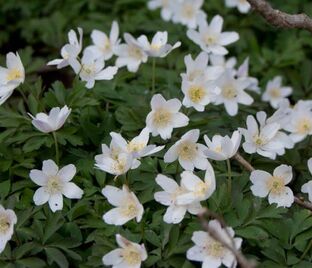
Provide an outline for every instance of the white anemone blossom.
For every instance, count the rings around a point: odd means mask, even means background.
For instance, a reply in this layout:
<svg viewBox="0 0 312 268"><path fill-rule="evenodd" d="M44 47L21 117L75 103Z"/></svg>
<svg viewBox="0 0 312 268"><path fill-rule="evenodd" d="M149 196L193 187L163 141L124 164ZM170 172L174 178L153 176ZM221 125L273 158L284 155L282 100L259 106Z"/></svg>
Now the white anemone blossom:
<svg viewBox="0 0 312 268"><path fill-rule="evenodd" d="M200 133L199 129L190 130L183 135L180 140L170 147L164 156L164 163L172 163L178 159L179 163L185 170L189 170L193 171L195 167L196 168L203 170L207 169L208 161L204 153L207 147L197 142L199 138Z"/></svg>
<svg viewBox="0 0 312 268"><path fill-rule="evenodd" d="M138 69L141 63L145 63L148 59L148 55L146 53L142 48L140 43L130 34L125 32L124 37L126 44L119 44L115 49L115 55L117 55L116 66L120 67L127 66L128 71L131 72L137 72Z"/></svg>
<svg viewBox="0 0 312 268"><path fill-rule="evenodd" d="M179 0L149 0L149 3L148 1L147 5L150 10L155 10L159 8L161 8L161 16L163 20L168 21L172 18L173 14L174 14L176 5L179 3Z"/></svg>
<svg viewBox="0 0 312 268"><path fill-rule="evenodd" d="M24 82L25 78L25 71L22 62L18 53L14 54L13 52L9 52L6 56L6 68L4 67L0 67L0 105L4 103L12 94L15 88L17 88L20 84Z"/></svg>
<svg viewBox="0 0 312 268"><path fill-rule="evenodd" d="M36 191L33 197L33 201L37 206L42 205L48 202L51 209L54 212L58 210L62 210L63 206L63 195L70 199L81 199L83 192L78 186L71 181L76 173L76 167L72 164L67 165L60 169L53 160L47 160L42 163L42 170L35 169L31 170L29 175L31 180L36 184L40 186Z"/></svg>
<svg viewBox="0 0 312 268"><path fill-rule="evenodd" d="M179 111L182 105L180 101L176 99L165 100L161 94L157 94L152 97L151 102L151 107L152 111L147 115L146 120L146 126L153 136L160 135L162 139L166 140L170 138L173 130L173 128L177 128L182 127L188 125L189 119L188 117Z"/></svg>
<svg viewBox="0 0 312 268"><path fill-rule="evenodd" d="M231 139L228 135L224 136L218 135L214 135L211 141L206 134L204 137L204 139L208 148L205 152L206 156L210 159L211 159L219 161L226 160L231 158L236 154L241 142L241 133L238 131L234 131L231 137Z"/></svg>
<svg viewBox="0 0 312 268"><path fill-rule="evenodd" d="M309 201L312 202L312 180L310 180L310 181L302 185L301 190L303 193L307 193L308 195ZM312 159L311 157L308 161L308 168L311 175L312 173Z"/></svg>
<svg viewBox="0 0 312 268"><path fill-rule="evenodd" d="M107 199L110 204L116 207L110 210L103 215L103 219L107 224L118 225L116 226L122 225L131 220L135 218L137 222L141 221L144 211L144 209L142 205L139 201L135 194L129 190L129 188L125 185L123 185L122 189L112 186L108 185L103 188L102 193Z"/></svg>
<svg viewBox="0 0 312 268"><path fill-rule="evenodd" d="M119 234L116 234L116 241L119 247L119 248L113 250L103 256L102 261L105 266L112 266L112 268L138 268L141 266L141 262L145 261L147 258L147 253L144 244L138 244L130 241L125 238Z"/></svg>
<svg viewBox="0 0 312 268"><path fill-rule="evenodd" d="M57 65L57 68L60 69L66 67L70 65L72 66L74 65L75 66L79 63L77 58L80 53L82 49L82 42L83 32L82 28L76 28L78 29L79 39L75 31L71 29L68 34L68 39L69 43L64 45L61 49L61 54L62 58L53 60L47 63L47 65Z"/></svg>
<svg viewBox="0 0 312 268"><path fill-rule="evenodd" d="M216 105L224 104L225 109L230 116L235 116L238 112L238 104L250 105L253 103L253 99L250 95L245 92L250 82L246 80L235 79L232 74L230 70L226 70L220 78L216 80L216 85L220 93L218 94L214 103Z"/></svg>
<svg viewBox="0 0 312 268"><path fill-rule="evenodd" d="M44 133L48 133L53 132L61 128L64 124L71 112L71 109L69 109L66 104L65 106L61 108L59 107L55 107L50 110L49 114L42 113L38 113L35 117L33 115L29 114L28 115L32 118L32 122L33 126L37 128L40 131Z"/></svg>
<svg viewBox="0 0 312 268"><path fill-rule="evenodd" d="M10 209L5 209L1 204L0 207L0 253L4 250L7 243L11 238L13 234L14 230L14 226L17 222L17 218L15 213L14 211Z"/></svg>
<svg viewBox="0 0 312 268"><path fill-rule="evenodd" d="M230 8L234 8L236 7L239 11L241 13L248 13L251 8L251 7L248 1L246 0L225 0L225 2L226 6Z"/></svg>
<svg viewBox="0 0 312 268"><path fill-rule="evenodd" d="M96 58L101 58L105 60L109 60L114 54L115 47L120 44L119 33L119 26L117 21L113 21L111 28L111 30L109 36L105 33L101 31L97 30L93 30L91 34L91 38L93 43L94 44L85 48L91 50L94 55L96 55Z"/></svg>
<svg viewBox="0 0 312 268"><path fill-rule="evenodd" d="M156 201L163 205L168 206L163 218L164 222L171 224L175 224L180 223L183 219L187 211L191 214L196 215L204 211L199 201L195 201L186 205L182 205L177 203L177 199L179 196L188 192L184 187L178 185L176 181L168 177L161 174L158 174L156 178L156 182L164 191L155 192L154 197Z"/></svg>
<svg viewBox="0 0 312 268"><path fill-rule="evenodd" d="M294 201L294 196L292 190L285 185L289 184L292 179L293 175L291 166L281 165L274 169L273 175L265 171L261 170L254 170L251 174L250 179L253 184L251 187L251 190L254 195L260 197L266 197L268 194L268 200L270 204L276 203L278 207L290 207Z"/></svg>
<svg viewBox="0 0 312 268"><path fill-rule="evenodd" d="M177 42L173 45L168 44L168 33L169 32L166 31L162 32L157 32L152 39L152 42L150 43L145 35L142 35L137 39L142 48L149 57L158 57L162 58L166 56L173 50L181 46L181 42Z"/></svg>
<svg viewBox="0 0 312 268"><path fill-rule="evenodd" d="M217 268L223 265L229 268L235 268L237 264L236 258L232 252L223 244L219 241L214 239L208 232L200 231L195 231L192 236L192 240L195 245L187 251L187 259L198 262L202 262L202 268ZM208 224L209 230L213 231L223 242L229 246L234 246L238 250L240 249L242 242L241 238L234 237L235 234L233 229L231 227L227 227L223 228L217 220L211 220ZM234 245L231 244L234 242Z"/></svg>
<svg viewBox="0 0 312 268"><path fill-rule="evenodd" d="M245 152L250 154L257 153L263 156L268 158L275 159L277 155L283 155L285 152L285 148L289 149L293 148L294 144L290 137L281 131L281 125L273 120L272 123L269 117L267 120L267 116L265 112L261 111L256 114L256 117L259 123L259 126L255 118L251 115L248 116L246 121L247 129L239 128L240 131L246 140L243 144L243 148Z"/></svg>
<svg viewBox="0 0 312 268"><path fill-rule="evenodd" d="M270 103L270 104L273 108L277 109L281 101L283 100L290 95L291 95L292 91L293 91L291 87L283 87L282 84L282 77L278 76L277 76L272 80L268 81L265 91L262 96L262 100Z"/></svg>
<svg viewBox="0 0 312 268"><path fill-rule="evenodd" d="M73 65L71 65L74 70L76 74L78 74L82 81L83 81L87 82L85 86L89 89L94 87L96 79L97 80L109 80L113 79L118 70L118 67L114 66L109 66L105 68L105 63L103 59L104 58L98 58L96 54L95 54L89 49L85 49L81 61L81 63L77 62L77 64Z"/></svg>
<svg viewBox="0 0 312 268"><path fill-rule="evenodd" d="M198 31L191 29L188 30L187 33L188 38L198 45L199 45L202 50L208 53L219 55L224 55L228 53L228 50L223 46L226 46L237 41L239 37L238 33L234 32L222 32L223 19L220 15L215 15L211 21L209 25L206 20L200 20L199 27Z"/></svg>

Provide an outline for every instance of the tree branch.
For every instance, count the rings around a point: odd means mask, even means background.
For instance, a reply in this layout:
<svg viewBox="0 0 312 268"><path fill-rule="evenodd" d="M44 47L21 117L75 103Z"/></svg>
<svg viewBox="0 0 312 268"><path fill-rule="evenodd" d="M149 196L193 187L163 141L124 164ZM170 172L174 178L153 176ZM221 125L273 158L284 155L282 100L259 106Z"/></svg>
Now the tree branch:
<svg viewBox="0 0 312 268"><path fill-rule="evenodd" d="M250 172L254 171L256 169L246 160L238 153L237 153L232 157L236 160L247 170ZM311 211L312 211L312 203L305 201L304 200L304 199L294 196L294 202L300 206L305 208Z"/></svg>
<svg viewBox="0 0 312 268"><path fill-rule="evenodd" d="M312 33L312 20L310 17L303 13L304 14L294 14L294 15L286 13L276 9L273 9L272 7L267 1L263 0L246 0L249 2L253 9L257 11L267 22L276 27L285 28L293 28L304 29Z"/></svg>

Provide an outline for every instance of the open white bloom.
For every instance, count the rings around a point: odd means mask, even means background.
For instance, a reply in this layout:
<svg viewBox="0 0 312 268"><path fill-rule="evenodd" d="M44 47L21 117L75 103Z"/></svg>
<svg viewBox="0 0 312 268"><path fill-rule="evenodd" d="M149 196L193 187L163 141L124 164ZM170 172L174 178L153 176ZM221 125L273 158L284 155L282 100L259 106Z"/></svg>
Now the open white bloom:
<svg viewBox="0 0 312 268"><path fill-rule="evenodd" d="M253 98L244 91L249 86L249 81L245 80L235 79L229 70L226 70L224 73L216 82L217 87L220 89L220 93L217 96L215 102L216 105L224 104L225 109L230 116L235 116L238 112L238 104L251 105L253 102Z"/></svg>
<svg viewBox="0 0 312 268"><path fill-rule="evenodd" d="M187 192L179 195L177 198L177 205L185 205L206 200L213 194L216 188L216 184L214 171L210 163L208 163L206 171L204 181L190 171L184 171L181 175L181 187L187 190Z"/></svg>
<svg viewBox="0 0 312 268"><path fill-rule="evenodd" d="M141 263L147 259L147 253L144 244L139 245L130 241L123 237L119 234L116 234L116 241L119 247L119 248L115 249L103 256L102 262L106 266L112 266L112 268L137 268L141 267Z"/></svg>
<svg viewBox="0 0 312 268"><path fill-rule="evenodd" d="M248 13L251 7L247 0L225 0L225 2L226 6L232 8L236 7L239 11L241 13Z"/></svg>
<svg viewBox="0 0 312 268"><path fill-rule="evenodd" d="M180 0L182 1L177 1L177 3L173 6L174 12L172 20L175 23L180 23L187 26L187 27L192 29L196 28L199 23L200 19L206 19L206 15L201 9L202 6L204 1L202 0Z"/></svg>
<svg viewBox="0 0 312 268"><path fill-rule="evenodd" d="M177 42L173 45L167 44L168 38L168 33L169 32L166 31L162 32L157 32L154 36L151 43L150 43L145 35L141 35L138 39L138 43L139 42L142 48L148 56L153 57L158 57L162 58L166 56L173 50L176 48L180 47L181 43L182 42Z"/></svg>
<svg viewBox="0 0 312 268"><path fill-rule="evenodd" d="M256 120L253 116L249 115L246 120L247 128L248 129L240 128L239 129L246 141L243 144L243 148L245 152L250 154L257 153L263 156L268 158L275 159L277 155L283 155L285 152L285 148L289 149L293 148L294 144L289 136L284 133L280 131L281 127L279 123L274 122L270 122L270 117L267 121L265 112L261 111L256 114L257 119L260 125L259 126Z"/></svg>
<svg viewBox="0 0 312 268"><path fill-rule="evenodd" d="M95 80L110 80L114 77L118 70L118 67L114 66L110 66L105 68L104 69L105 65L103 58L97 58L97 54L96 56L91 50L88 49L84 50L83 56L81 60L81 65L80 63L76 66L72 65L73 68L77 74L78 74L82 81L86 81L86 87L90 89L90 88L94 88Z"/></svg>
<svg viewBox="0 0 312 268"><path fill-rule="evenodd" d="M40 131L45 133L49 133L57 130L61 128L64 124L71 112L71 109L69 109L66 104L63 108L57 107L52 108L49 113L49 114L42 113L38 113L35 117L33 115L29 114L29 115L32 119L32 123L34 127L35 127Z"/></svg>
<svg viewBox="0 0 312 268"><path fill-rule="evenodd" d="M85 48L91 50L94 55L96 55L96 58L101 58L105 60L108 60L113 56L115 47L119 44L120 40L119 38L118 40L119 34L119 27L117 22L113 21L109 37L104 32L97 30L93 30L91 34L91 38L94 44Z"/></svg>
<svg viewBox="0 0 312 268"><path fill-rule="evenodd" d="M13 52L9 52L6 56L6 68L4 67L0 67L0 105L4 103L12 94L15 88L17 88L20 84L24 82L25 78L25 71L22 62L18 53L14 54Z"/></svg>
<svg viewBox="0 0 312 268"><path fill-rule="evenodd" d="M194 81L183 80L182 83L182 91L184 95L183 102L182 102L185 107L192 107L196 110L200 112L203 112L208 104L215 101L218 93L220 93L219 88L218 89L213 81L206 81L199 77L199 78L192 80Z"/></svg>
<svg viewBox="0 0 312 268"><path fill-rule="evenodd" d="M154 10L160 8L161 8L161 16L163 20L168 21L171 19L175 11L176 4L178 4L179 0L149 0L149 1L147 4L147 5L150 10Z"/></svg>
<svg viewBox="0 0 312 268"><path fill-rule="evenodd" d="M294 201L294 196L292 190L286 186L292 179L293 174L292 173L292 167L285 165L281 165L274 169L273 175L265 171L261 170L254 170L251 174L250 179L253 184L251 187L251 190L254 195L260 197L266 197L268 194L268 200L270 204L276 203L278 207L290 207Z"/></svg>
<svg viewBox="0 0 312 268"><path fill-rule="evenodd" d="M241 139L241 133L238 131L234 131L231 138L228 136L214 135L211 141L205 134L204 139L208 148L209 149L205 151L206 156L210 159L216 160L218 161L225 160L229 159L235 155L240 145Z"/></svg>
<svg viewBox="0 0 312 268"><path fill-rule="evenodd" d="M4 209L2 205L0 205L0 253L4 250L7 243L11 238L13 234L14 230L14 226L17 222L17 218L15 213L13 210L9 209Z"/></svg>
<svg viewBox="0 0 312 268"><path fill-rule="evenodd" d="M200 133L199 129L194 129L187 132L182 136L180 140L170 147L164 156L164 163L170 163L175 161L178 159L179 163L185 170L189 170L193 171L195 167L202 170L205 170L208 164L208 161L205 156L204 152L207 148L204 145L197 143Z"/></svg>
<svg viewBox="0 0 312 268"><path fill-rule="evenodd" d="M71 181L76 173L76 167L72 164L67 165L60 169L60 171L58 167L53 160L47 160L42 162L42 170L35 169L31 170L29 175L32 181L41 187L37 189L33 197L34 202L37 206L42 205L48 202L51 209L54 212L58 210L62 210L63 206L63 195L70 199L81 199L83 192L78 186Z"/></svg>
<svg viewBox="0 0 312 268"><path fill-rule="evenodd" d="M310 180L310 181L302 185L301 190L303 193L307 193L308 195L309 201L312 202L312 180ZM310 173L312 174L312 159L311 157L308 161L308 168Z"/></svg>
<svg viewBox="0 0 312 268"><path fill-rule="evenodd" d="M223 46L226 46L237 41L239 37L238 33L234 32L222 32L223 19L220 15L215 15L211 21L209 25L206 20L200 20L199 26L199 30L197 31L190 29L187 32L187 36L195 43L200 46L200 48L208 53L219 55L224 55L228 53L228 50Z"/></svg>
<svg viewBox="0 0 312 268"><path fill-rule="evenodd" d="M262 100L270 103L273 108L277 109L281 101L290 95L291 95L292 91L292 87L284 87L280 84L282 84L282 77L278 76L277 76L272 80L268 81L265 92L264 92L262 96Z"/></svg>
<svg viewBox="0 0 312 268"><path fill-rule="evenodd" d="M177 199L179 196L188 192L186 189L178 185L175 180L161 174L158 174L156 178L157 184L165 191L156 192L154 195L155 200L163 205L168 206L163 218L165 223L171 224L175 224L180 223L183 219L187 211L188 213L195 215L201 213L203 209L199 202L194 202L184 205L178 204Z"/></svg>
<svg viewBox="0 0 312 268"><path fill-rule="evenodd" d="M80 53L82 49L82 43L83 31L82 29L78 27L79 38L78 38L76 33L74 30L70 30L68 34L68 39L69 43L64 45L61 50L61 53L62 59L56 59L51 61L46 64L48 65L57 65L57 68L60 69L70 65L72 66L74 65L75 66L79 64L77 58Z"/></svg>
<svg viewBox="0 0 312 268"><path fill-rule="evenodd" d="M196 231L193 233L192 240L195 245L187 251L187 259L195 261L202 262L202 268L216 268L221 266L222 264L226 267L235 268L237 264L236 258L230 250L221 243L213 238L208 232L200 231ZM230 227L226 227L226 231L220 224L218 220L212 220L208 222L209 230L214 232L223 242L230 246L232 245L232 239L235 247L238 251L241 247L242 239L240 238L234 238L234 230Z"/></svg>
<svg viewBox="0 0 312 268"><path fill-rule="evenodd" d="M161 94L157 94L152 97L151 102L151 107L152 111L147 115L146 120L146 126L153 136L160 135L162 139L166 140L170 138L172 133L174 127L175 128L182 127L188 125L189 119L188 117L179 111L182 105L178 99L174 98L167 101Z"/></svg>
<svg viewBox="0 0 312 268"><path fill-rule="evenodd" d="M128 71L131 72L136 72L138 69L141 63L143 63L147 62L148 57L146 53L142 48L140 43L133 36L128 33L124 33L124 38L126 42L126 44L119 44L115 49L115 53L118 57L116 61L116 66L120 67L127 66Z"/></svg>
<svg viewBox="0 0 312 268"><path fill-rule="evenodd" d="M301 141L305 139L308 135L312 135L312 101L304 101L300 100L293 108L289 114L288 116L288 120L283 124L283 129L284 129L289 132L290 132L290 138L296 143Z"/></svg>
<svg viewBox="0 0 312 268"><path fill-rule="evenodd" d="M110 210L103 215L103 220L108 224L118 225L122 225L131 220L136 218L137 223L141 221L144 211L144 209L142 205L139 201L135 194L129 190L129 188L125 185L123 185L122 189L112 186L108 185L103 188L102 193L107 199L110 204L116 207Z"/></svg>

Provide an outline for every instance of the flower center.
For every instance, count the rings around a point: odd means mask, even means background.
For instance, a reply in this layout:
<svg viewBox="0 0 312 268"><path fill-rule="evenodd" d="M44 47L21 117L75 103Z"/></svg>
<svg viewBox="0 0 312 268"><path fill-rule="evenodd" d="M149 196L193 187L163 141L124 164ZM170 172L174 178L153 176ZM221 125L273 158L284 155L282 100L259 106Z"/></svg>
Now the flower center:
<svg viewBox="0 0 312 268"><path fill-rule="evenodd" d="M164 109L160 109L156 111L155 112L153 118L153 123L158 127L164 127L168 125L171 121L172 117L172 115L168 110Z"/></svg>
<svg viewBox="0 0 312 268"><path fill-rule="evenodd" d="M283 178L281 177L272 176L270 180L267 182L267 186L270 191L271 192L276 195L279 195L283 193L285 189L285 184Z"/></svg>
<svg viewBox="0 0 312 268"><path fill-rule="evenodd" d="M222 149L221 145L219 145L215 147L214 150L215 152L219 153L223 150Z"/></svg>
<svg viewBox="0 0 312 268"><path fill-rule="evenodd" d="M85 75L89 75L89 76L93 74L95 71L95 66L90 64L83 64L82 66L82 70L81 70Z"/></svg>
<svg viewBox="0 0 312 268"><path fill-rule="evenodd" d="M137 59L139 59L139 61L142 57L142 52L140 48L134 46L130 46L128 52L130 57Z"/></svg>
<svg viewBox="0 0 312 268"><path fill-rule="evenodd" d="M140 263L141 261L141 256L137 249L132 246L127 246L129 247L124 248L123 253L123 257L127 264L130 265L136 265Z"/></svg>
<svg viewBox="0 0 312 268"><path fill-rule="evenodd" d="M216 36L209 34L207 34L204 38L204 42L208 45L214 45L216 42Z"/></svg>
<svg viewBox="0 0 312 268"><path fill-rule="evenodd" d="M195 156L196 158L197 150L197 146L195 143L187 141L182 141L178 147L178 153L179 157L183 160L189 161L194 160Z"/></svg>
<svg viewBox="0 0 312 268"><path fill-rule="evenodd" d="M224 249L223 245L219 242L214 240L211 240L206 247L206 248L208 255L212 256L216 258L219 258L223 256L224 254Z"/></svg>
<svg viewBox="0 0 312 268"><path fill-rule="evenodd" d="M253 138L253 140L255 144L255 145L259 147L262 146L266 144L266 140L259 136L260 135L255 135Z"/></svg>
<svg viewBox="0 0 312 268"><path fill-rule="evenodd" d="M298 121L297 125L297 129L298 133L302 134L306 134L310 132L312 129L312 123L310 119L308 118L302 118L302 119Z"/></svg>
<svg viewBox="0 0 312 268"><path fill-rule="evenodd" d="M113 165L113 166L112 170L113 169L115 173L120 174L121 174L125 173L126 169L126 163L125 159L116 159L116 160Z"/></svg>
<svg viewBox="0 0 312 268"><path fill-rule="evenodd" d="M203 87L197 86L193 86L189 89L188 93L190 100L194 103L198 103L202 100L205 95L205 91Z"/></svg>
<svg viewBox="0 0 312 268"><path fill-rule="evenodd" d="M145 146L146 145L142 142L130 141L127 146L127 150L130 152L138 152L142 150Z"/></svg>
<svg viewBox="0 0 312 268"><path fill-rule="evenodd" d="M21 71L15 68L8 71L10 72L7 75L7 80L10 81L21 78L22 76L22 75Z"/></svg>
<svg viewBox="0 0 312 268"><path fill-rule="evenodd" d="M62 184L59 177L57 176L52 176L50 177L49 177L47 185L48 192L51 194L54 194L60 192L62 187Z"/></svg>
<svg viewBox="0 0 312 268"><path fill-rule="evenodd" d="M209 185L203 182L199 182L196 187L195 195L198 197L204 197L209 187Z"/></svg>
<svg viewBox="0 0 312 268"><path fill-rule="evenodd" d="M151 44L151 49L155 51L159 51L159 50L161 47L161 45L157 44Z"/></svg>
<svg viewBox="0 0 312 268"><path fill-rule="evenodd" d="M221 93L224 98L229 99L233 99L237 97L237 90L232 86L224 86L226 87L222 88L222 93Z"/></svg>
<svg viewBox="0 0 312 268"><path fill-rule="evenodd" d="M3 215L1 216L0 217L0 233L2 234L6 233L10 226L10 223L7 217L8 216Z"/></svg>
<svg viewBox="0 0 312 268"><path fill-rule="evenodd" d="M123 214L124 215L131 218L135 217L137 214L137 207L135 203L133 201L129 200L128 201L128 202L125 207L124 207L122 212Z"/></svg>
<svg viewBox="0 0 312 268"><path fill-rule="evenodd" d="M194 17L195 13L195 11L192 5L190 4L185 4L182 10L182 16L188 19L192 19Z"/></svg>
<svg viewBox="0 0 312 268"><path fill-rule="evenodd" d="M281 95L280 89L278 88L273 88L269 91L271 92L269 93L272 98L279 98Z"/></svg>

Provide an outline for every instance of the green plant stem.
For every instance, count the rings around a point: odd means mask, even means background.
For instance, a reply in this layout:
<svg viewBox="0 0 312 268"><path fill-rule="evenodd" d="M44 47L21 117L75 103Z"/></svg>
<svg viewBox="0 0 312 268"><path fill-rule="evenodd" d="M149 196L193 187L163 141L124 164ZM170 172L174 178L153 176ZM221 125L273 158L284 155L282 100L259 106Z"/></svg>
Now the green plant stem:
<svg viewBox="0 0 312 268"><path fill-rule="evenodd" d="M227 159L226 161L227 165L228 177L228 191L231 195L232 189L232 181L231 183L232 178L231 178L232 176L230 159Z"/></svg>
<svg viewBox="0 0 312 268"><path fill-rule="evenodd" d="M54 140L55 146L55 151L56 157L55 155L57 165L59 165L59 150L58 145L56 132L52 132Z"/></svg>
<svg viewBox="0 0 312 268"><path fill-rule="evenodd" d="M155 58L153 58L152 63L152 92L154 95L155 91L155 78L156 66L156 62Z"/></svg>
<svg viewBox="0 0 312 268"><path fill-rule="evenodd" d="M303 253L300 258L300 260L303 260L306 255L312 247L312 239L311 239L307 247Z"/></svg>

